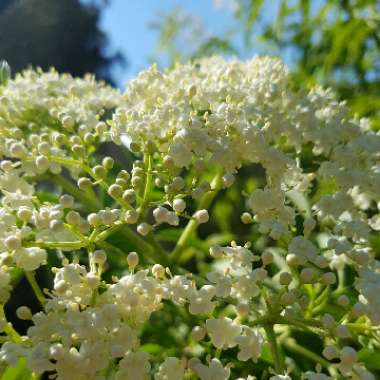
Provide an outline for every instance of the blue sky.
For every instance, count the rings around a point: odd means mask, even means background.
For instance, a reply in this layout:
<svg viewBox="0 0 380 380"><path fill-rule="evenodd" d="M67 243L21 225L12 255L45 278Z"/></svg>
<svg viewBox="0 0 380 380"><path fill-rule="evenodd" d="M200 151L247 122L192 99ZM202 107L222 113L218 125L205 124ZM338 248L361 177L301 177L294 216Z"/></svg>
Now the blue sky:
<svg viewBox="0 0 380 380"><path fill-rule="evenodd" d="M109 5L102 14L101 27L106 33L110 42L109 48L111 52L118 50L124 54L128 61L128 65L124 68L120 67L115 67L114 72L114 76L119 86L123 86L127 80L149 65L149 59L157 44L157 34L149 25L152 21L156 20L162 12L167 12L179 6L189 13L200 18L201 22L207 27L207 30L214 34L221 34L233 25L233 18L231 12L227 9L228 5L226 4L222 7L215 6L215 0L111 0Z"/></svg>

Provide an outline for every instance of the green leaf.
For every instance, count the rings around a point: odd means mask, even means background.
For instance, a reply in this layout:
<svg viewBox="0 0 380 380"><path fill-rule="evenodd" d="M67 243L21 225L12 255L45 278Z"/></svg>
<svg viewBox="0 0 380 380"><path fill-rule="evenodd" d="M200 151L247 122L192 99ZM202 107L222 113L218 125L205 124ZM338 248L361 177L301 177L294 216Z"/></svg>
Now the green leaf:
<svg viewBox="0 0 380 380"><path fill-rule="evenodd" d="M20 358L16 367L8 367L5 371L1 378L1 380L36 380L37 378L27 369L26 364L26 360L27 359L23 358L21 360Z"/></svg>
<svg viewBox="0 0 380 380"><path fill-rule="evenodd" d="M368 348L364 348L358 352L358 361L364 363L367 369L372 370L380 370L380 352L371 350Z"/></svg>
<svg viewBox="0 0 380 380"><path fill-rule="evenodd" d="M141 351L146 352L152 355L156 355L161 353L163 349L163 347L159 344L152 343L149 343L142 345L140 348Z"/></svg>

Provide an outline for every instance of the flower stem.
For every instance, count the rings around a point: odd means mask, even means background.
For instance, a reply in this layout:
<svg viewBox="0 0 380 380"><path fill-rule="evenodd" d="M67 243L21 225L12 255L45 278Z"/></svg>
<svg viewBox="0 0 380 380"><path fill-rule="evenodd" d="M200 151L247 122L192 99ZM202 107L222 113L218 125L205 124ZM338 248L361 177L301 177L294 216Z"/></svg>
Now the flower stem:
<svg viewBox="0 0 380 380"><path fill-rule="evenodd" d="M138 210L139 216L139 221L143 218L149 202L149 195L151 190L152 178L152 154L151 156L150 154L145 156L146 171L146 175L145 186L142 198L141 204Z"/></svg>
<svg viewBox="0 0 380 380"><path fill-rule="evenodd" d="M333 368L331 363L327 360L321 357L312 351L303 346L299 345L293 338L288 338L284 340L283 345L289 350L302 355L303 356L319 364L325 368L329 371L331 375L336 375L336 371L335 368Z"/></svg>
<svg viewBox="0 0 380 380"><path fill-rule="evenodd" d="M149 257L154 260L155 263L159 263L166 266L168 262L168 258L164 250L159 246L157 242L146 237L147 241L138 235L128 227L124 226L120 231L120 232L128 241L132 243L141 254Z"/></svg>
<svg viewBox="0 0 380 380"><path fill-rule="evenodd" d="M196 230L199 224L195 219L190 219L187 225L183 231L175 247L170 256L171 263L176 264L180 262L183 251L186 248L188 241L192 236ZM209 207L215 198L217 194L221 184L221 175L218 173L213 179L211 183L211 188L212 190L206 193L201 200L198 207L198 210L205 209L209 208Z"/></svg>
<svg viewBox="0 0 380 380"><path fill-rule="evenodd" d="M49 177L46 176L47 179L51 180L61 187L65 192L69 193L82 202L82 204L86 206L89 211L95 211L101 209L102 205L98 199L94 195L94 197L87 193L81 190L75 185L70 181L65 178L61 175L50 175L49 173Z"/></svg>
<svg viewBox="0 0 380 380"><path fill-rule="evenodd" d="M35 273L32 271L25 271L25 275L37 299L43 308L45 304L46 303L46 299L35 278Z"/></svg>
<svg viewBox="0 0 380 380"><path fill-rule="evenodd" d="M36 247L48 249L58 249L62 248L63 249L67 248L76 249L80 249L85 247L88 245L87 242L80 241L64 242L50 242L35 241L31 242L25 242L22 244L26 247Z"/></svg>
<svg viewBox="0 0 380 380"><path fill-rule="evenodd" d="M4 331L8 336L14 343L21 343L22 341L22 339L18 332L15 330L10 322L7 322L5 314L3 305L0 305L0 320L2 320L6 321L6 323L3 329L4 329Z"/></svg>
<svg viewBox="0 0 380 380"><path fill-rule="evenodd" d="M283 357L280 351L280 349L277 342L276 333L275 335L273 324L267 323L263 325L264 328L269 342L270 348L274 362L275 366L275 369L278 374L282 374L285 370Z"/></svg>

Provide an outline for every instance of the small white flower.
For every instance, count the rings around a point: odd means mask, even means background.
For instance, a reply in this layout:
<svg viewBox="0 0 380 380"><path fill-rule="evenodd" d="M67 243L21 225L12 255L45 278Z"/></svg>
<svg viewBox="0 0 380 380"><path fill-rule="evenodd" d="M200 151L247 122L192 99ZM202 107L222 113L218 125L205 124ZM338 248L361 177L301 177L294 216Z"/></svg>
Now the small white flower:
<svg viewBox="0 0 380 380"><path fill-rule="evenodd" d="M261 353L263 341L263 337L259 331L251 329L251 328L244 326L245 335L239 336L235 339L238 345L240 350L238 354L238 359L242 361L246 361L251 359L256 363Z"/></svg>
<svg viewBox="0 0 380 380"><path fill-rule="evenodd" d="M180 360L174 357L169 357L165 359L165 360L160 366L158 372L154 375L154 379L157 380L182 380L184 375L184 368Z"/></svg>
<svg viewBox="0 0 380 380"><path fill-rule="evenodd" d="M145 380L150 370L151 366L149 362L149 355L145 352L128 352L125 356L119 363L119 369L116 375L116 379L119 380L131 379L136 380Z"/></svg>
<svg viewBox="0 0 380 380"><path fill-rule="evenodd" d="M223 317L224 318L212 319L208 319L206 322L206 326L207 332L211 339L212 343L215 347L220 349L224 349L236 346L237 342L236 340L239 335L241 330L241 326L229 318Z"/></svg>
<svg viewBox="0 0 380 380"><path fill-rule="evenodd" d="M205 285L198 290L194 290L189 296L189 312L196 315L201 314L210 314L214 309L216 305L216 302L212 300L215 295L216 291L214 286L209 285Z"/></svg>
<svg viewBox="0 0 380 380"><path fill-rule="evenodd" d="M213 358L210 363L209 366L202 364L199 360L195 359L191 359L189 363L190 368L194 370L201 380L228 380L230 376L230 369L226 367L223 367L222 363L216 358Z"/></svg>

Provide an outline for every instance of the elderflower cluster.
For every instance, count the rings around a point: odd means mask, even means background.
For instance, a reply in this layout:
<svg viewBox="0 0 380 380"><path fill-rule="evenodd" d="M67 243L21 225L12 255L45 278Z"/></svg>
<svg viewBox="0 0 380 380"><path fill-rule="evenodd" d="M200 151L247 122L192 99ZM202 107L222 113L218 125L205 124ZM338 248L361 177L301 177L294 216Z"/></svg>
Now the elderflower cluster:
<svg viewBox="0 0 380 380"><path fill-rule="evenodd" d="M0 358L4 365L18 366L25 357L27 369L37 378L47 375L58 380L148 380L198 379L203 380L333 380L374 380L380 371L372 356L380 349L380 262L377 257L380 225L380 134L371 130L367 120L355 120L343 102L339 102L332 91L319 88L295 90L289 70L279 59L260 57L245 62L212 57L160 72L155 65L139 74L122 94L89 76L79 79L57 73L28 70L0 85L0 322L1 341ZM19 302L21 286L28 286L34 293L38 306L25 299ZM26 333L19 335L18 318L28 326ZM50 284L38 284L43 275L52 279ZM232 209L231 216L222 221L225 209ZM27 285L16 285L23 276Z"/></svg>

